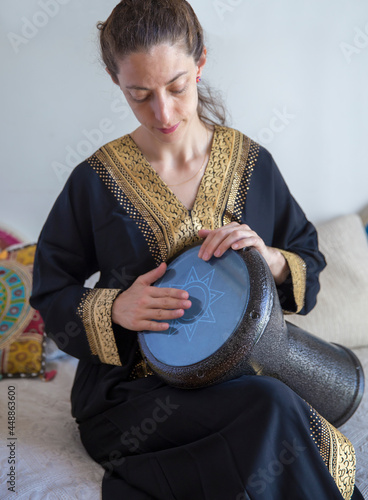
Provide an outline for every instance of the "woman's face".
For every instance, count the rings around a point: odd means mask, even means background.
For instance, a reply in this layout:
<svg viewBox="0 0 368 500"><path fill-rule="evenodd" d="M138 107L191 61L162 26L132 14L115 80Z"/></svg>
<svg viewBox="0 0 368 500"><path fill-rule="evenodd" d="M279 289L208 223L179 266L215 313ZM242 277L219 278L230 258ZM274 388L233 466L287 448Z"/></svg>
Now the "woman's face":
<svg viewBox="0 0 368 500"><path fill-rule="evenodd" d="M117 83L123 92L134 114L144 129L160 142L169 143L177 142L190 128L193 123L199 123L197 112L198 96L196 78L200 75L206 60L205 50L197 65L192 57L187 55L181 45L162 44L153 47L147 52L138 52L130 54L118 62L118 68Z"/></svg>

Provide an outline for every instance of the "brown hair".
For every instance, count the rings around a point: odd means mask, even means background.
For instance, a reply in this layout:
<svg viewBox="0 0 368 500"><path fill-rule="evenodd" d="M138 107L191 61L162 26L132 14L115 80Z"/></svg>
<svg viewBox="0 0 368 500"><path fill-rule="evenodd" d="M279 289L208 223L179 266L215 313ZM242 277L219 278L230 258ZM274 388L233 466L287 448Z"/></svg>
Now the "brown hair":
<svg viewBox="0 0 368 500"><path fill-rule="evenodd" d="M148 50L153 46L163 43L182 43L186 48L187 54L193 57L195 62L199 61L204 49L204 41L203 30L190 4L185 0L122 0L113 10L106 22L100 22L97 26L100 31L100 42L102 59L113 78L117 79L118 70L116 61L117 57L124 57L134 52ZM226 109L218 93L214 93L207 85L201 84L198 88L198 116L204 123L225 125L226 120Z"/></svg>

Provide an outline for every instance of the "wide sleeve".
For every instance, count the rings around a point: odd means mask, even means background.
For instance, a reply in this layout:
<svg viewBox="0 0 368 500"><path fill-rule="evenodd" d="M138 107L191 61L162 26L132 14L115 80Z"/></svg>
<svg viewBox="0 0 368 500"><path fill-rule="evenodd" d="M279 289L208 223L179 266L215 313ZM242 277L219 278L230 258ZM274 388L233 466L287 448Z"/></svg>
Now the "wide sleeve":
<svg viewBox="0 0 368 500"><path fill-rule="evenodd" d="M95 243L96 225L104 223L97 219L96 214L104 212L104 198L100 188L100 184L94 172L87 163L83 163L74 170L54 205L40 234L35 258L32 295L30 300L32 307L39 310L45 322L45 330L49 337L53 339L61 350L79 359L86 359L94 363L104 363L121 366L128 362L130 346L134 341L131 335L118 331L120 327L112 324L111 311L113 302L121 289L99 288L90 289L84 286L85 280L100 269L96 254ZM116 341L118 336L119 350Z"/></svg>
<svg viewBox="0 0 368 500"><path fill-rule="evenodd" d="M275 162L270 153L265 149L260 147L258 160L252 175L245 208L245 220L264 240L267 245L279 249L284 256L290 268L290 275L283 284L277 287L281 306L285 313L292 313L307 314L315 305L320 287L319 282L319 275L326 264L324 257L319 250L317 233L313 224L308 221L303 211L292 195Z"/></svg>

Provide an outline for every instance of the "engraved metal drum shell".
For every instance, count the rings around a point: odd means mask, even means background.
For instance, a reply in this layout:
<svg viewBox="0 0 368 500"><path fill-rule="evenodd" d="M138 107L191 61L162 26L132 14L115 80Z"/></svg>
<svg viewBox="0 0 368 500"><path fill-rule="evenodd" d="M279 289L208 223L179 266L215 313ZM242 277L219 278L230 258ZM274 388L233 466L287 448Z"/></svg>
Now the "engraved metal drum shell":
<svg viewBox="0 0 368 500"><path fill-rule="evenodd" d="M268 266L257 250L253 248L236 252L249 272L249 299L242 321L230 336L217 351L197 363L184 366L172 366L158 360L149 349L145 340L146 333L139 333L138 338L142 354L155 373L170 385L185 389L194 389L226 381L244 375L255 375L272 376L282 381L292 389L333 425L340 426L350 418L359 406L364 390L364 374L360 361L351 350L345 347L329 343L284 320L274 281ZM221 265L221 261L216 259L216 265Z"/></svg>
<svg viewBox="0 0 368 500"><path fill-rule="evenodd" d="M238 377L244 374L256 374L259 370L259 363L250 356L259 340L262 336L266 327L273 325L274 333L268 344L269 353L278 350L286 341L285 333L286 328L280 307L273 312L275 296L278 300L273 278L267 265L257 250L251 248L238 251L228 250L228 254L233 258L240 256L249 273L250 293L247 307L240 325L216 352L197 363L185 366L174 366L162 362L154 356L147 345L146 338L147 333L139 333L138 338L142 353L155 373L161 377L165 382L176 387L189 389L208 386ZM277 373L282 360L280 356L267 356L270 372ZM221 260L215 258L211 259L217 266L221 265ZM193 257L193 266L197 258ZM264 357L260 354L260 360Z"/></svg>
<svg viewBox="0 0 368 500"><path fill-rule="evenodd" d="M288 346L284 354L280 375L277 377L285 383L310 404L327 420L337 427L343 425L354 413L360 404L364 391L364 373L360 361L352 351L346 347L333 343L329 343L286 321L287 326Z"/></svg>

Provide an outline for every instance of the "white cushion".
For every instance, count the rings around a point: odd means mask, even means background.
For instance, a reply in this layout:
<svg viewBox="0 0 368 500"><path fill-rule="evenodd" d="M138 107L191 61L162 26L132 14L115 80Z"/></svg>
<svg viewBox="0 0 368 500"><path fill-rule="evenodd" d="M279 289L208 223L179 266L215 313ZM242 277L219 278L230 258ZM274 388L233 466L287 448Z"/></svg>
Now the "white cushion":
<svg viewBox="0 0 368 500"><path fill-rule="evenodd" d="M318 296L315 308L305 317L296 315L288 316L286 319L300 327L330 342L339 343L348 347L355 347L368 345L368 242L361 218L357 215L353 214L334 219L317 227L320 248L326 259L327 266L320 276L321 291Z"/></svg>

